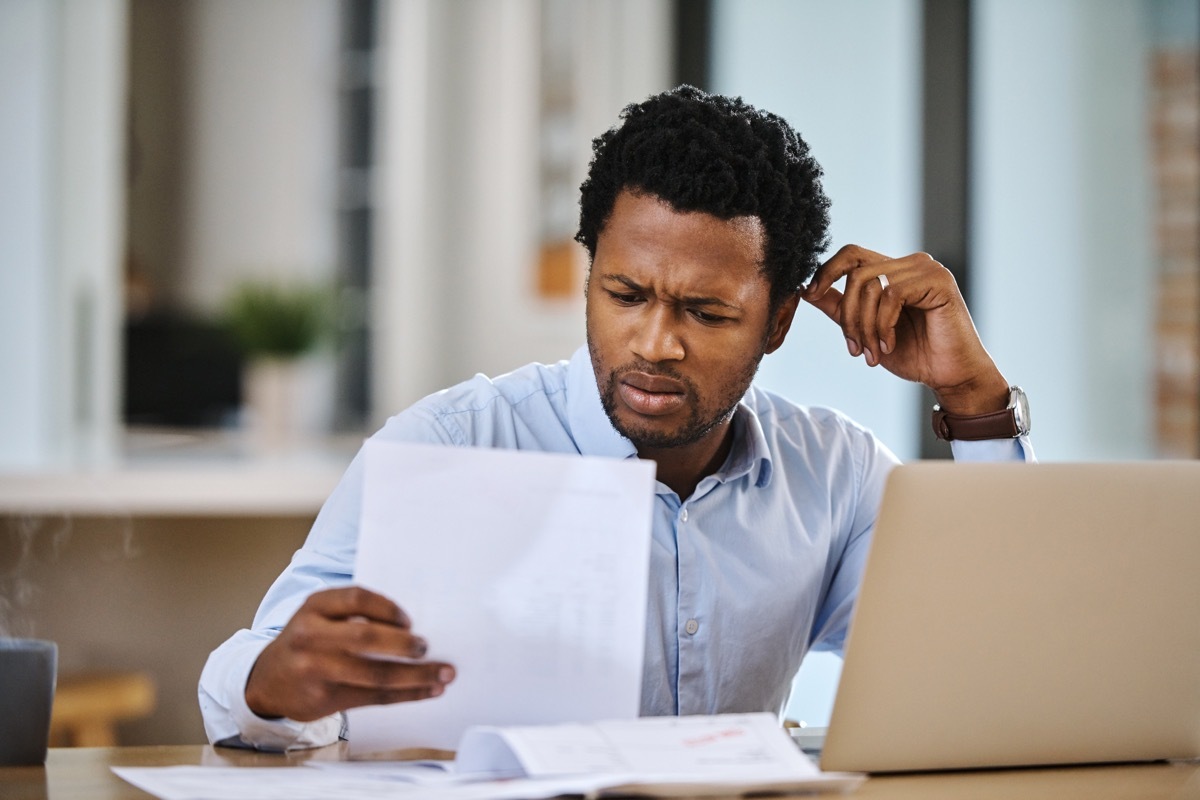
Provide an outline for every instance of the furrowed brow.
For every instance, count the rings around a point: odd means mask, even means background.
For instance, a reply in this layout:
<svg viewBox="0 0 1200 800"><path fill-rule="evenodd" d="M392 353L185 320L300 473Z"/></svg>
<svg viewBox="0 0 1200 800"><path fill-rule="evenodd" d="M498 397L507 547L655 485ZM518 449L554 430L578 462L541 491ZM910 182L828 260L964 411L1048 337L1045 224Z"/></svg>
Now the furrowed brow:
<svg viewBox="0 0 1200 800"><path fill-rule="evenodd" d="M619 283L631 291L637 292L641 292L645 291L644 287L640 285L627 276L620 274L611 273L601 276L601 281L611 281Z"/></svg>
<svg viewBox="0 0 1200 800"><path fill-rule="evenodd" d="M700 296L685 296L678 299L683 305L692 306L716 307L734 311L740 311L739 307L735 305L716 297Z"/></svg>
<svg viewBox="0 0 1200 800"><path fill-rule="evenodd" d="M741 311L740 307L716 296L677 296L676 301L682 305L693 306L715 307L737 312ZM644 293L648 290L626 275L614 273L610 273L601 276L601 281L612 281L620 284L632 292Z"/></svg>

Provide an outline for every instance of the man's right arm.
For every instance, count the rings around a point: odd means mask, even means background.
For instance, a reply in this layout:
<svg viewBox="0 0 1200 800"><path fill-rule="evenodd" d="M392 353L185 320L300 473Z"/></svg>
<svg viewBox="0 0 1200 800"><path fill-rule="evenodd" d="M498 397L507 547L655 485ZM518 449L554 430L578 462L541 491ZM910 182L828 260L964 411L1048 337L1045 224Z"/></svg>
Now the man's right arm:
<svg viewBox="0 0 1200 800"><path fill-rule="evenodd" d="M422 661L428 645L411 631L411 621L398 606L383 596L356 586L330 589L311 595L276 636L260 638L251 631L243 631L214 652L201 678L200 699L210 742L277 750L321 746L337 740L342 729L340 712L351 707L417 700L438 696L455 676L451 664Z"/></svg>
<svg viewBox="0 0 1200 800"><path fill-rule="evenodd" d="M453 674L442 671L450 665L405 663L424 647L399 608L381 596L350 587L357 545L363 466L360 452L322 508L305 543L266 594L250 629L239 631L210 655L199 682L199 701L209 742L273 750L320 746L336 741L343 730L342 710L356 705L429 696ZM377 436L391 440L447 443L426 416L408 413L391 420Z"/></svg>
<svg viewBox="0 0 1200 800"><path fill-rule="evenodd" d="M394 602L375 592L353 586L326 590L309 596L281 632L261 651L248 677L244 694L247 707L260 718L286 718L301 722L316 721L349 708L426 699L439 696L455 675L451 664L423 661L428 648L426 641L412 633L412 621Z"/></svg>

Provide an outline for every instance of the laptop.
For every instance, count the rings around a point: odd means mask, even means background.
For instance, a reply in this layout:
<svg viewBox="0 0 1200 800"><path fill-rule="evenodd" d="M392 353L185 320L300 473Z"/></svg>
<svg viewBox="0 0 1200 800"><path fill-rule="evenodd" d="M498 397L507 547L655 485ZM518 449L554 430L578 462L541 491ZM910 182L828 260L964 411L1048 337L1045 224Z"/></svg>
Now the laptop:
<svg viewBox="0 0 1200 800"><path fill-rule="evenodd" d="M1200 758L1200 462L1057 464L966 464L919 462L897 468L889 477L845 652L844 665L821 757L823 770L892 772Z"/></svg>

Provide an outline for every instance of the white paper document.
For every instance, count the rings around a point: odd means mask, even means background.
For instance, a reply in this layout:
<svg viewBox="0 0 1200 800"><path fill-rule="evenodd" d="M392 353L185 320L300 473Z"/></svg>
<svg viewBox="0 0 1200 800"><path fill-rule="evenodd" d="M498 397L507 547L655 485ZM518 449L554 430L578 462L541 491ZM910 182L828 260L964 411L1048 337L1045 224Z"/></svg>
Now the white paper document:
<svg viewBox="0 0 1200 800"><path fill-rule="evenodd" d="M351 769L364 762L350 762L342 769L312 769L307 766L285 767L221 767L199 766L143 767L112 767L113 772L120 778L162 800L391 800L533 800L566 794L595 795L594 778L583 778L550 782L536 779L494 780L463 780L452 774L418 777L394 767L363 770Z"/></svg>
<svg viewBox="0 0 1200 800"><path fill-rule="evenodd" d="M471 728L463 737L454 766L459 775L506 776L550 780L556 777L591 776L593 794L706 795L824 791L847 791L862 782L863 775L823 773L794 743L771 713L753 713L704 716L660 717L540 726Z"/></svg>
<svg viewBox="0 0 1200 800"><path fill-rule="evenodd" d="M455 762L429 766L408 762L310 762L304 767L266 768L230 767L113 768L120 777L165 800L284 800L416 798L423 800L490 800L550 798L564 795L689 797L850 792L866 779L861 774L823 773L794 744L772 714L760 713L688 717L665 717L542 726L472 728L464 736Z"/></svg>
<svg viewBox="0 0 1200 800"><path fill-rule="evenodd" d="M458 675L440 698L411 703L349 710L350 747L355 754L406 747L453 748L471 725L518 725L635 717L639 712L655 465L651 462L505 450L446 447L370 441L364 448L365 476L355 582L394 599L413 620L413 631L430 642L429 658L453 663Z"/></svg>

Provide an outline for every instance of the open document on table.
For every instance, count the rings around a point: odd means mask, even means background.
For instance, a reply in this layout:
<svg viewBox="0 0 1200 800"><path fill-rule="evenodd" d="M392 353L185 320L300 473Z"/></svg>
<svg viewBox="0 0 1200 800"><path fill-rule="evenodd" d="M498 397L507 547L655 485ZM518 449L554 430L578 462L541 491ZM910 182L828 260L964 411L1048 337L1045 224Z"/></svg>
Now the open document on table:
<svg viewBox="0 0 1200 800"><path fill-rule="evenodd" d="M415 445L372 441L365 446L365 477L355 582L394 599L413 620L413 631L429 641L429 658L454 664L458 675L441 697L418 702L348 711L351 748L355 754L406 747L454 748L465 730L472 725L538 724L638 716L643 659L654 473L653 462L502 450Z"/></svg>
<svg viewBox="0 0 1200 800"><path fill-rule="evenodd" d="M796 747L771 713L684 717L665 717L535 726L473 728L464 735L455 762L309 762L308 767L266 768L174 767L113 769L124 779L165 800L204 800L218 796L227 800L380 800L386 798L433 800L531 800L569 795L597 798L611 796L714 797L778 795L852 791L866 779L860 774L823 773Z"/></svg>
<svg viewBox="0 0 1200 800"><path fill-rule="evenodd" d="M866 777L860 774L824 773L796 746L773 714L759 713L647 718L540 726L472 728L463 736L453 770L462 776L528 778L551 784L560 779L562 793L574 790L586 795L692 796L803 793L823 791L847 791L858 786Z"/></svg>

